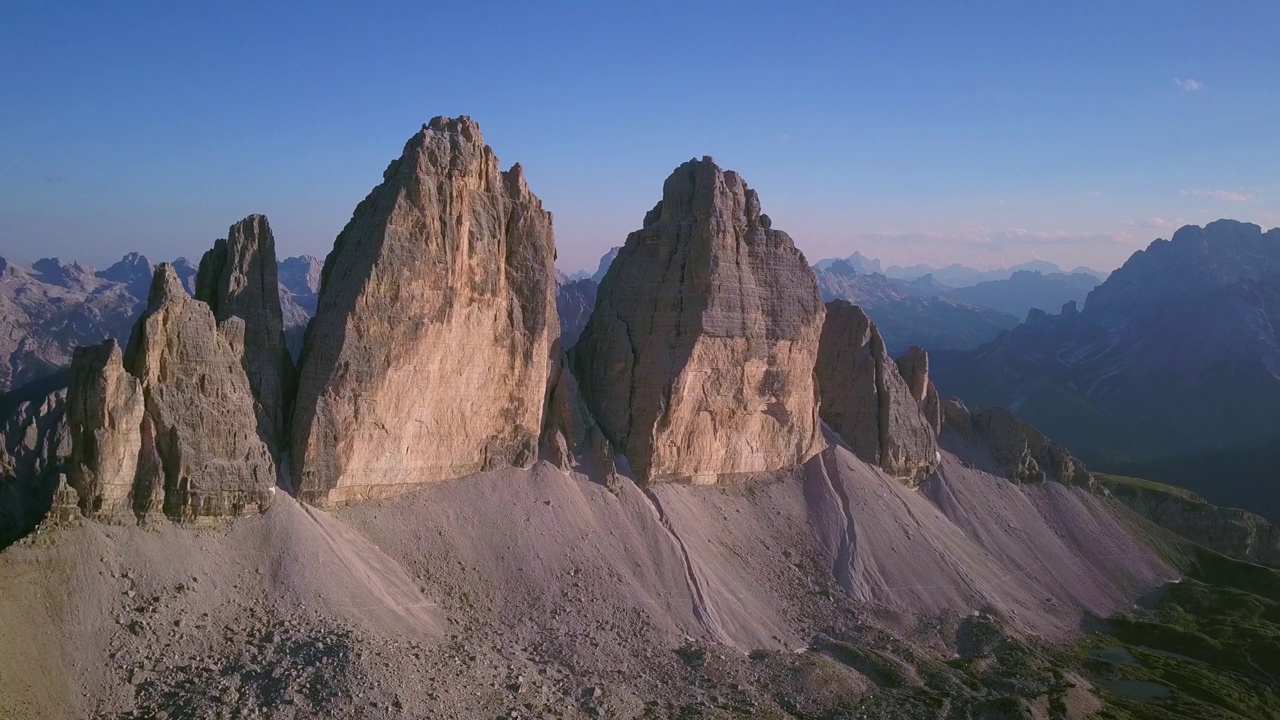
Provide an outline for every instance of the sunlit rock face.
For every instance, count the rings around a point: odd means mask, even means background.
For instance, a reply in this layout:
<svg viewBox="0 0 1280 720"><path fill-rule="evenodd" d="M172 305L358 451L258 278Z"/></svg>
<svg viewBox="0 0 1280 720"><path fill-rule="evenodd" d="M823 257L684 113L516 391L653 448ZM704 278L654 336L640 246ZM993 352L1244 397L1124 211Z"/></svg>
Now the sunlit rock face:
<svg viewBox="0 0 1280 720"><path fill-rule="evenodd" d="M474 120L435 118L406 144L402 156L387 167L383 180L356 209L325 262L317 311L303 349L292 437L292 477L295 491L308 502L331 503L388 495L418 483L451 478L506 465L528 465L535 460L558 331L552 218L529 188L519 164L503 172Z"/></svg>
<svg viewBox="0 0 1280 720"><path fill-rule="evenodd" d="M813 371L824 311L814 276L789 236L773 228L756 195L735 172L721 170L709 157L681 164L665 182L662 200L645 217L642 229L631 233L601 283L592 316L571 356L585 400L606 436L625 454L636 477L643 482L674 480L713 482L728 476L773 471L805 460L818 450L820 438Z"/></svg>

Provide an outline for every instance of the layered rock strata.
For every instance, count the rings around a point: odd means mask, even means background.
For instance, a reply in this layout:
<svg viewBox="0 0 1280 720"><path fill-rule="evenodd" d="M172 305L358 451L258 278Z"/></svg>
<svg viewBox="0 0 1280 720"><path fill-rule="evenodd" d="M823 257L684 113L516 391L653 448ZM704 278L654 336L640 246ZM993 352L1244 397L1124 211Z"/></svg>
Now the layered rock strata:
<svg viewBox="0 0 1280 720"><path fill-rule="evenodd" d="M130 512L140 519L157 510L174 519L189 521L246 514L263 507L277 478L271 451L258 432L257 405L244 367L246 323L237 316L218 324L209 306L188 296L173 266L164 263L156 268L147 309L135 328L123 358L114 341L76 351L67 407L72 450L67 479L80 498L80 508L86 515L110 519L127 518Z"/></svg>
<svg viewBox="0 0 1280 720"><path fill-rule="evenodd" d="M625 454L639 481L688 480L705 483L735 475L773 471L807 459L820 448L813 371L824 310L812 272L788 235L773 228L756 195L735 172L721 170L710 157L681 164L665 182L662 200L646 215L642 228L630 234L600 286L593 314L572 352L572 363L587 404L606 436Z"/></svg>
<svg viewBox="0 0 1280 720"><path fill-rule="evenodd" d="M841 299L827 303L815 373L821 395L821 418L848 443L858 457L913 486L919 483L938 462L939 452L934 424L921 410L928 405L927 365L920 367L921 359L909 354L905 362L907 378L890 356L878 329L861 308Z"/></svg>
<svg viewBox="0 0 1280 720"><path fill-rule="evenodd" d="M261 433L274 448L285 439L285 418L294 377L293 363L285 344L274 238L266 217L255 213L231 226L226 239L217 241L201 260L196 280L196 298L208 304L218 322L225 322L234 317L242 318L245 327L243 365L259 409L258 416Z"/></svg>
<svg viewBox="0 0 1280 720"><path fill-rule="evenodd" d="M109 339L98 345L76 348L72 364L67 419L71 441L71 452L67 467L68 483L78 494L80 508L86 515L108 519L126 519L138 512L148 512L152 504L151 492L135 495L145 402L141 383L124 369L122 351L114 340Z"/></svg>
<svg viewBox="0 0 1280 720"><path fill-rule="evenodd" d="M325 262L317 311L306 336L293 422L292 471L295 492L312 503L339 502L391 494L412 484L461 476L506 465L528 465L535 460L558 331L552 218L529 188L519 164L504 173L474 120L435 118L406 144L402 156L387 167L382 181L356 209Z"/></svg>

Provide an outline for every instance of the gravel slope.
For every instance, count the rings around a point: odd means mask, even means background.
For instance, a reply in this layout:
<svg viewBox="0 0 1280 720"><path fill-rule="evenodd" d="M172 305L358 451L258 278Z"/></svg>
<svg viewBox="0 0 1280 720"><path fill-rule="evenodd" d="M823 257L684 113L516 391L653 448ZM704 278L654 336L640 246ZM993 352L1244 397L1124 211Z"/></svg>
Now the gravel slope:
<svg viewBox="0 0 1280 720"><path fill-rule="evenodd" d="M1021 487L968 467L950 455L919 491L908 490L834 445L801 469L730 486L661 485L645 491L625 481L616 490L541 463L529 471L510 469L428 486L404 495L325 513L277 493L268 512L212 528L83 525L47 530L0 554L0 705L8 718L669 717L696 707L732 716L787 717L798 707L833 708L874 688L877 679L821 651L795 653L833 635L886 647L885 638L943 658L956 652L961 624L977 610L1002 618L1013 631L1055 640L1069 639L1084 611L1106 615L1176 574L1130 528L1128 511L1111 501L1062 486Z"/></svg>

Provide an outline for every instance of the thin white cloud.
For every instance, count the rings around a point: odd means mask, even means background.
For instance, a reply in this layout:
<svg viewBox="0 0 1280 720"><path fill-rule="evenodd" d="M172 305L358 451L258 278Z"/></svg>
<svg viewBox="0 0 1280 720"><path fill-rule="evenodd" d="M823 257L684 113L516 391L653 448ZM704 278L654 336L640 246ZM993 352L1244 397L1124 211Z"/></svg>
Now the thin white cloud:
<svg viewBox="0 0 1280 720"><path fill-rule="evenodd" d="M1124 226L1135 228L1144 228L1160 230L1170 229L1179 227L1185 223L1180 218L1176 220L1172 220L1156 216L1139 220L1131 220L1121 221Z"/></svg>
<svg viewBox="0 0 1280 720"><path fill-rule="evenodd" d="M1116 244L1116 237L1101 233L1074 233L1060 230L1017 228L993 229L974 223L967 222L950 231L922 231L862 233L854 236L854 240L875 241L885 241L901 245L980 248L994 251L1035 246L1104 246Z"/></svg>
<svg viewBox="0 0 1280 720"><path fill-rule="evenodd" d="M1185 91L1190 92L1197 92L1203 88L1203 84L1193 78L1181 79L1175 78L1174 82Z"/></svg>
<svg viewBox="0 0 1280 720"><path fill-rule="evenodd" d="M1232 189L1184 189L1179 192L1185 196L1204 198L1216 201L1225 202L1247 202L1253 200L1254 196L1250 193L1245 191Z"/></svg>

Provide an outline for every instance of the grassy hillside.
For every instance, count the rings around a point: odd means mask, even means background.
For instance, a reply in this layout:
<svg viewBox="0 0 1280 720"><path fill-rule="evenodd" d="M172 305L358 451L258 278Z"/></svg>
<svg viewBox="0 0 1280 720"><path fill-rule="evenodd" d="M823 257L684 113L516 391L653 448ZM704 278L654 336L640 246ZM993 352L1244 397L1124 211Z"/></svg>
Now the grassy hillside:
<svg viewBox="0 0 1280 720"><path fill-rule="evenodd" d="M1280 572L1227 558L1205 550L1197 550L1187 579L1154 592L1146 606L1106 621L1080 644L1077 662L1095 682L1108 706L1100 717L1137 720L1175 718L1280 718Z"/></svg>

